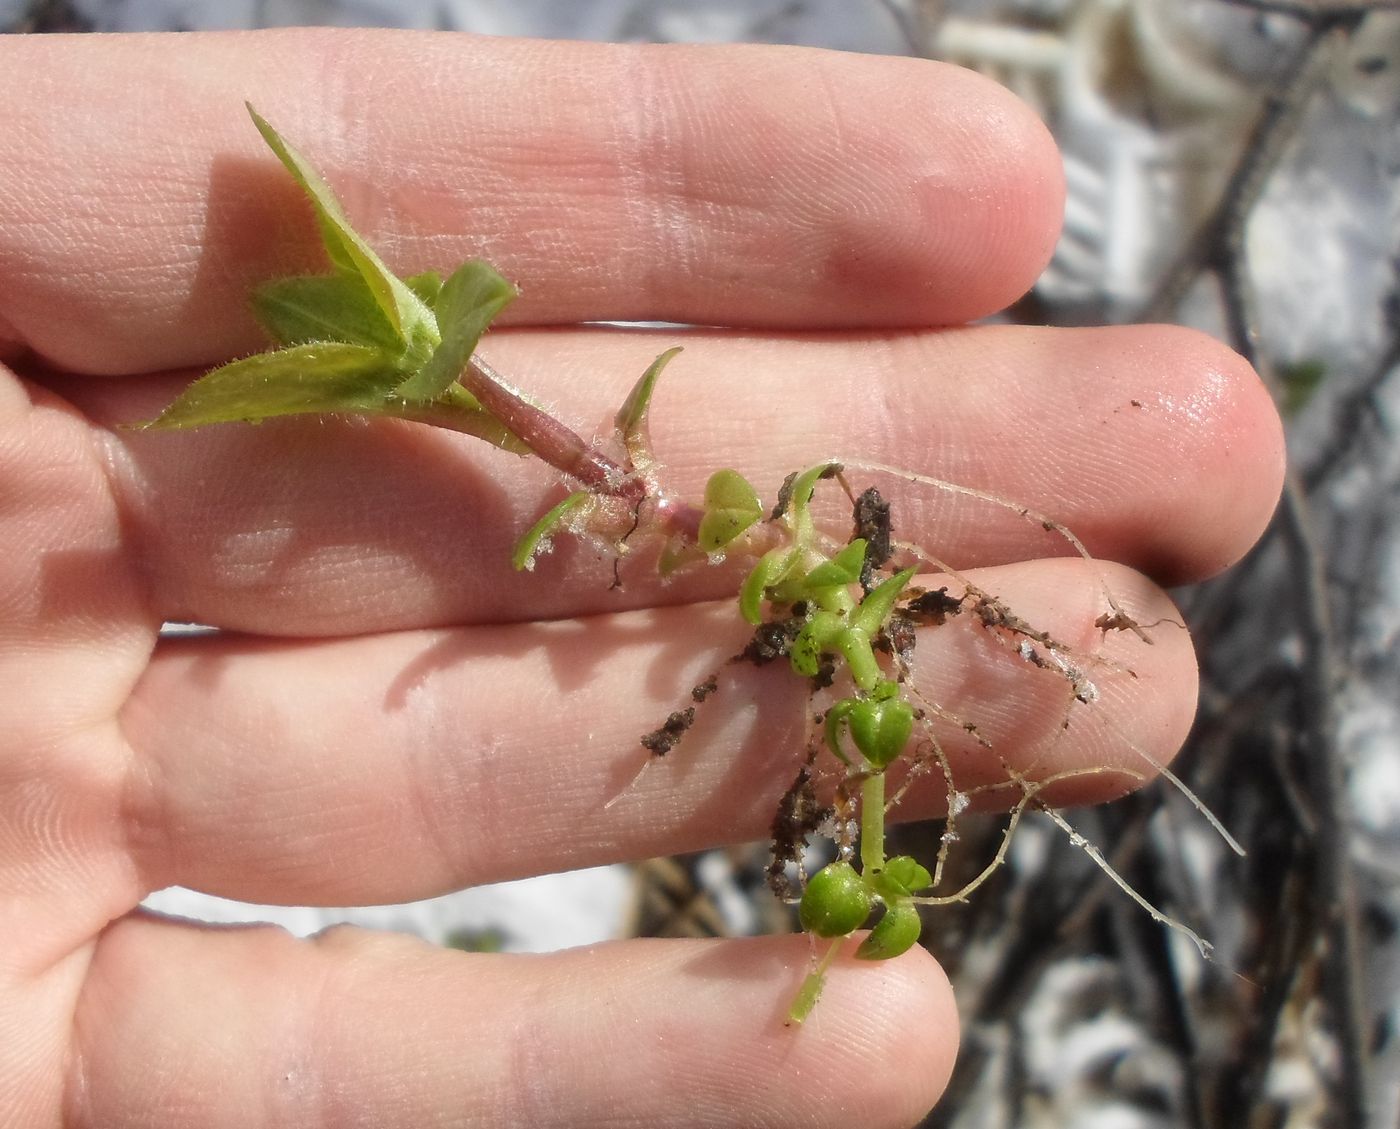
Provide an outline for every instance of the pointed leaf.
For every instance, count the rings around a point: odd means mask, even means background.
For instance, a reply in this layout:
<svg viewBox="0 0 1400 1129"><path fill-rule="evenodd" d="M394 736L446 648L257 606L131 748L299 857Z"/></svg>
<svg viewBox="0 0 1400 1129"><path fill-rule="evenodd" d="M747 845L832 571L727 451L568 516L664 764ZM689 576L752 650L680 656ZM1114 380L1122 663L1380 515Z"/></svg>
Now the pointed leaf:
<svg viewBox="0 0 1400 1129"><path fill-rule="evenodd" d="M538 520L518 543L512 555L512 566L517 571L533 569L536 555L546 547L548 535L575 510L590 501L592 495L586 491L570 493Z"/></svg>
<svg viewBox="0 0 1400 1129"><path fill-rule="evenodd" d="M349 343L307 344L243 359L218 368L188 387L161 415L143 426L151 428L187 428L213 423L242 421L247 422L292 414L373 411L385 402L401 375L383 351Z"/></svg>
<svg viewBox="0 0 1400 1129"><path fill-rule="evenodd" d="M810 508L810 503L816 484L820 481L834 477L842 471L841 464L827 463L809 468L793 480L790 487L785 481L786 506L781 506L783 500L780 496L780 507L784 510L795 543L800 546L810 545L817 534Z"/></svg>
<svg viewBox="0 0 1400 1129"><path fill-rule="evenodd" d="M362 278L391 327L407 347L431 324L431 313L413 291L395 276L350 224L326 182L300 153L284 140L249 104L247 109L263 138L312 201L327 253L338 270L357 275Z"/></svg>
<svg viewBox="0 0 1400 1129"><path fill-rule="evenodd" d="M489 324L505 306L517 296L517 290L489 264L481 260L473 260L463 265L443 284L436 303L436 318L442 341L421 370L403 383L397 393L408 400L431 400L443 392L457 380Z"/></svg>
<svg viewBox="0 0 1400 1129"><path fill-rule="evenodd" d="M646 453L646 420L650 402L659 376L669 362L682 351L682 346L674 346L657 356L631 390L615 418L615 428L624 445L635 461L639 454L644 457Z"/></svg>
<svg viewBox="0 0 1400 1129"><path fill-rule="evenodd" d="M809 504L817 482L834 476L842 470L841 464L825 463L810 468L799 475L792 486L790 494L790 511L795 519L803 515Z"/></svg>
<svg viewBox="0 0 1400 1129"><path fill-rule="evenodd" d="M911 567L893 575L867 594L850 618L850 627L865 632L872 639L885 624L893 610L898 597L917 571Z"/></svg>
<svg viewBox="0 0 1400 1129"><path fill-rule="evenodd" d="M255 313L263 326L280 345L289 346L315 342L338 341L370 346L393 352L403 349L398 335L388 323L369 290L357 275L302 276L280 279L257 287L252 298Z"/></svg>

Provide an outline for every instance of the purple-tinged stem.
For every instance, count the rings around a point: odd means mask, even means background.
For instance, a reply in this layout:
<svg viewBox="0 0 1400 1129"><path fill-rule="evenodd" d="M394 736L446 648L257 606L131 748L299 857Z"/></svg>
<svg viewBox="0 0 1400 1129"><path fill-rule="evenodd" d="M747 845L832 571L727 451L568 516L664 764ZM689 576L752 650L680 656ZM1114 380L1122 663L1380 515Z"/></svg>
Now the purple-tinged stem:
<svg viewBox="0 0 1400 1129"><path fill-rule="evenodd" d="M502 423L540 459L597 494L640 501L646 494L646 484L636 475L584 441L578 434L545 411L529 403L508 388L499 374L478 356L473 355L462 375L461 382L490 414Z"/></svg>
<svg viewBox="0 0 1400 1129"><path fill-rule="evenodd" d="M646 524L665 535L678 535L692 542L697 540L703 509L681 499L661 493L651 494L648 479L629 465L622 465L587 443L569 427L515 393L488 363L474 355L462 374L461 383L502 426L536 457L577 481L591 493L627 502L635 518L639 507L650 498L655 503ZM756 556L782 541L778 531L762 525L746 536L746 548Z"/></svg>

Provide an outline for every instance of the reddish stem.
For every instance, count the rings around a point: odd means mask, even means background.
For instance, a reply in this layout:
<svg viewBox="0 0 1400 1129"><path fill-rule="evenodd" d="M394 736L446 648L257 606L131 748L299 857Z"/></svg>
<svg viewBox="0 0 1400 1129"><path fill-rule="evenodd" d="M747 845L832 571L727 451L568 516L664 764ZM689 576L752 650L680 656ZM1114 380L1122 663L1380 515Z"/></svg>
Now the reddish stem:
<svg viewBox="0 0 1400 1129"><path fill-rule="evenodd" d="M490 414L502 423L540 459L597 494L640 501L646 496L646 486L640 477L588 444L574 431L545 411L529 403L509 388L499 374L478 356L473 356L462 374L462 383Z"/></svg>
<svg viewBox="0 0 1400 1129"><path fill-rule="evenodd" d="M703 510L686 501L662 494L650 495L647 480L630 465L623 466L583 440L577 433L544 410L526 401L486 362L474 354L460 378L464 387L534 455L596 494L629 502L635 516L641 504L654 497L654 509L649 521L666 534L696 540Z"/></svg>

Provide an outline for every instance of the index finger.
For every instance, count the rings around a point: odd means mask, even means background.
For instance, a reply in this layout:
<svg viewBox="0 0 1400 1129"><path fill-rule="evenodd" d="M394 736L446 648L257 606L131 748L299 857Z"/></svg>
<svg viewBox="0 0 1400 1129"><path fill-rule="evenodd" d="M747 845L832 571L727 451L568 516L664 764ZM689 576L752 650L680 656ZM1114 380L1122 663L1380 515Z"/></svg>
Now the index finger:
<svg viewBox="0 0 1400 1129"><path fill-rule="evenodd" d="M0 91L15 139L0 156L0 340L29 347L52 363L80 372L120 373L213 363L262 344L245 302L250 285L274 275L325 269L305 206L242 112L248 98L324 172L357 226L401 274L486 256L525 290L512 316L535 324L617 319L796 328L949 324L989 314L1020 295L1046 262L1058 232L1063 182L1052 140L1027 107L986 79L940 63L775 47L670 47L497 40L445 33L294 30L177 36L6 37Z"/></svg>

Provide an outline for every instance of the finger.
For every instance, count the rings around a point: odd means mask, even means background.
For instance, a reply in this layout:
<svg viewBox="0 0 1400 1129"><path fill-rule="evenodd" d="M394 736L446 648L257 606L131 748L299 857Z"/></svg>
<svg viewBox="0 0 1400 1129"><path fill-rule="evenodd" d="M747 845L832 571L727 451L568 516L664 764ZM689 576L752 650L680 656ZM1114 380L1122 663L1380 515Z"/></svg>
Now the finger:
<svg viewBox="0 0 1400 1129"><path fill-rule="evenodd" d="M247 97L325 173L357 227L405 274L485 255L525 290L514 316L537 324L602 319L659 319L710 324L810 326L940 324L992 313L1025 290L1048 258L1058 230L1063 186L1053 143L1029 110L990 81L942 64L781 48L680 48L513 41L450 35L347 30L270 32L238 36L9 37L0 85L12 135L26 140L0 159L0 324L52 362L80 371L129 372L215 362L261 344L245 307L249 286L275 275L323 268L308 210L243 113ZM112 98L112 90L158 92L158 98Z"/></svg>
<svg viewBox="0 0 1400 1129"><path fill-rule="evenodd" d="M138 565L125 551L122 516L106 484L103 449L85 420L59 398L24 384L0 365L0 605L0 831L0 995L22 991L29 1000L47 991L29 992L34 967L51 967L72 951L81 930L128 908L130 867L114 835L113 802L120 794L124 748L114 718L150 657L161 624L146 604ZM0 1095L41 1034L18 1020L27 1010L8 1008L0 1007Z"/></svg>
<svg viewBox="0 0 1400 1129"><path fill-rule="evenodd" d="M437 950L413 939L342 929L306 943L271 929L213 930L135 916L116 925L102 939L78 1010L74 1063L83 1081L65 1123L77 1126L146 1125L216 1127L486 1125L579 1128L624 1124L665 1127L785 1125L898 1127L916 1124L945 1086L958 1040L951 990L933 959L920 950L879 965L843 959L834 966L817 1010L801 1028L783 1026L782 1018L808 962L809 945L799 937L715 942L627 942L544 956L473 955Z"/></svg>
<svg viewBox="0 0 1400 1129"><path fill-rule="evenodd" d="M763 838L804 757L808 685L785 664L726 664L750 634L730 604L692 606L560 622L287 645L222 638L164 643L121 718L133 752L126 811L134 867L150 889L177 884L254 902L338 905L404 901L483 882ZM971 612L920 632L912 682L961 791L1007 780L1008 763L1041 779L1077 772L1055 795L1064 802L1088 802L1123 793L1172 757L1189 728L1196 698L1192 649L1164 594L1128 571L1060 559L976 572L977 583L1075 652L1097 700L1082 705L1069 681L1018 656L1016 638L981 627ZM677 747L647 768L641 738L692 701L690 690L717 669L718 685ZM1153 646L1094 626L1106 610L1105 583L1129 614L1152 627ZM904 814L937 810L949 790L935 772Z"/></svg>
<svg viewBox="0 0 1400 1129"><path fill-rule="evenodd" d="M665 490L698 501L708 474L725 465L743 471L770 505L785 475L823 459L861 457L917 470L1001 496L1010 508L851 467L854 489L875 484L892 500L895 531L957 568L1068 553L1069 542L1017 508L1026 506L1067 524L1097 556L1123 561L1172 584L1211 575L1242 555L1266 524L1278 494L1284 451L1277 414L1255 375L1236 355L1205 336L1167 326L1078 331L991 327L944 333L779 339L706 334L693 336L656 394L652 428ZM531 574L513 572L509 563L512 545L558 495L557 474L467 439L406 424L294 420L190 433L115 433L112 477L128 520L132 556L141 561L163 616L270 634L328 634L571 615L734 592L741 568L701 569L662 587L655 576L655 545L635 537L621 592L614 589L611 562L566 540ZM621 402L631 381L674 335L529 331L493 336L490 353L519 384L541 395L567 420L602 421ZM179 382L71 382L63 390L107 424L152 415ZM833 486L826 515L832 530L849 529L850 509Z"/></svg>
<svg viewBox="0 0 1400 1129"><path fill-rule="evenodd" d="M6 547L0 557L0 686L0 762L52 741L60 732L78 732L110 719L150 652L160 621L152 617L135 564L127 554L121 513L105 479L105 443L72 405L38 387L22 382L0 365L0 542Z"/></svg>

